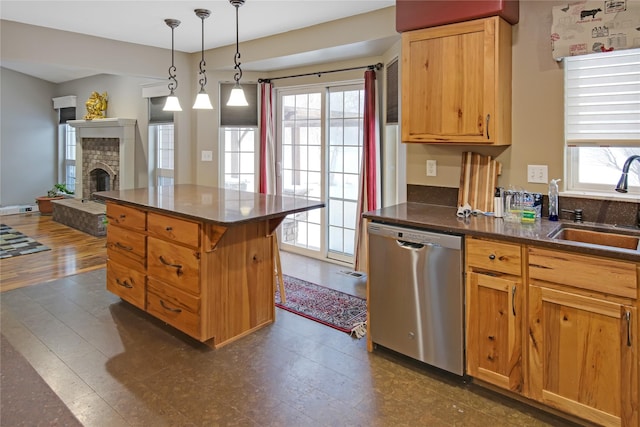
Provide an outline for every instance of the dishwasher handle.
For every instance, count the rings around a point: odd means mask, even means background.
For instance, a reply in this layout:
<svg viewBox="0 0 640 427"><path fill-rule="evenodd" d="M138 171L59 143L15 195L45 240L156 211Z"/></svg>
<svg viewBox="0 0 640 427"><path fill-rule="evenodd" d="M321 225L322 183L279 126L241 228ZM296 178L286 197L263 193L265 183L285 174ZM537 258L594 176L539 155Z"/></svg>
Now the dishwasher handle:
<svg viewBox="0 0 640 427"><path fill-rule="evenodd" d="M407 241L401 240L396 240L397 245L402 248L405 249L412 250L416 250L424 248L426 246L432 246L435 244L429 243L425 244Z"/></svg>

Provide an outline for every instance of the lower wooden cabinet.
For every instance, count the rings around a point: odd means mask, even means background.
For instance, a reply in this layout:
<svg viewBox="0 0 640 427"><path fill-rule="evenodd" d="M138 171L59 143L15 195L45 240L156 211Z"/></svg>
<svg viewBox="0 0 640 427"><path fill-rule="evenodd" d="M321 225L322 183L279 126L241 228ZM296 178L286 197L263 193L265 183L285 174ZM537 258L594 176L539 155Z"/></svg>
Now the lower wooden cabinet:
<svg viewBox="0 0 640 427"><path fill-rule="evenodd" d="M465 241L466 249L466 313L467 319L466 338L467 372L471 376L505 389L522 394L524 381L523 370L523 321L526 317L523 308L524 295L521 274L521 245L476 238L468 236Z"/></svg>
<svg viewBox="0 0 640 427"><path fill-rule="evenodd" d="M640 372L638 304L638 277L640 265L627 261L532 246L520 246L513 243L466 237L466 293L467 373L471 376L565 413L603 426L638 427L640 423L638 399L639 395ZM520 260L523 269L517 269Z"/></svg>
<svg viewBox="0 0 640 427"><path fill-rule="evenodd" d="M501 274L468 272L467 279L468 322L467 327L467 370L469 375L503 388L519 393L523 392L522 349L522 321L524 317L522 283L514 278Z"/></svg>
<svg viewBox="0 0 640 427"><path fill-rule="evenodd" d="M545 404L604 426L638 426L638 396L637 311L635 307L532 284L529 289L529 390L532 398Z"/></svg>

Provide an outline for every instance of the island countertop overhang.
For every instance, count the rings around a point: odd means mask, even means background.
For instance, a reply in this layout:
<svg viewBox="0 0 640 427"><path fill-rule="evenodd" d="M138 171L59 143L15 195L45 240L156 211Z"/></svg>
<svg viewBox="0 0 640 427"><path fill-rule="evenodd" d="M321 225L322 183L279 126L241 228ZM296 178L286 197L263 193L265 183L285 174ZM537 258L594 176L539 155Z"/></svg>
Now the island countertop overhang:
<svg viewBox="0 0 640 427"><path fill-rule="evenodd" d="M324 207L325 202L298 197L272 195L190 184L176 185L97 192L93 195L100 200L118 202L162 213L168 213L186 218L227 226L231 226L249 222L284 218L287 215Z"/></svg>

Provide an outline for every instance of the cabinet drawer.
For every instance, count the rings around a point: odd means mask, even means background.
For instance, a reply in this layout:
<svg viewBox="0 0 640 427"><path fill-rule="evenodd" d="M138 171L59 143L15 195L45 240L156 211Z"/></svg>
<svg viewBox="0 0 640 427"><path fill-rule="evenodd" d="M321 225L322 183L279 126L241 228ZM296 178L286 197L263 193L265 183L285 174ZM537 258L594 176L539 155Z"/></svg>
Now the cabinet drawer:
<svg viewBox="0 0 640 427"><path fill-rule="evenodd" d="M106 213L109 224L113 224L136 230L144 231L146 228L146 212L135 208L116 204L114 203L107 203Z"/></svg>
<svg viewBox="0 0 640 427"><path fill-rule="evenodd" d="M107 284L107 290L117 295L126 301L136 306L141 309L145 310L145 293L146 277L144 273L122 265L112 260L107 260L107 274L106 278Z"/></svg>
<svg viewBox="0 0 640 427"><path fill-rule="evenodd" d="M636 299L637 291L636 266L634 263L551 250L534 247L529 247L529 278L576 287L582 289Z"/></svg>
<svg viewBox="0 0 640 427"><path fill-rule="evenodd" d="M174 217L150 212L148 218L148 230L150 234L169 241L176 242L195 247L199 247L200 241L200 223L181 219Z"/></svg>
<svg viewBox="0 0 640 427"><path fill-rule="evenodd" d="M471 237L467 237L466 242L466 258L468 267L475 267L487 270L496 271L517 276L521 276L521 249L520 245L479 239Z"/></svg>
<svg viewBox="0 0 640 427"><path fill-rule="evenodd" d="M150 236L148 239L148 247L147 270L149 276L160 279L165 282L196 295L200 294L200 252L196 250L155 238Z"/></svg>
<svg viewBox="0 0 640 427"><path fill-rule="evenodd" d="M200 339L200 299L153 278L148 278L147 297L147 312L193 337Z"/></svg>
<svg viewBox="0 0 640 427"><path fill-rule="evenodd" d="M145 268L146 244L146 237L144 234L125 229L112 224L107 227L107 252L108 258L123 264L136 267L139 266Z"/></svg>

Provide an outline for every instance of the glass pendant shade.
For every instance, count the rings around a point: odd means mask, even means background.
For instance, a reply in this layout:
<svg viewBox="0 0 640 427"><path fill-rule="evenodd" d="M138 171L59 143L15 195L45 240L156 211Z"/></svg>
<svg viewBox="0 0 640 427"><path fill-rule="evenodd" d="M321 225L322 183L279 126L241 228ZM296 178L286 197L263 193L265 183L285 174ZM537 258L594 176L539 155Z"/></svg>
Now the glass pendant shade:
<svg viewBox="0 0 640 427"><path fill-rule="evenodd" d="M208 95L204 90L205 89L201 89L199 93L197 94L194 105L193 104L193 109L213 109L210 99Z"/></svg>
<svg viewBox="0 0 640 427"><path fill-rule="evenodd" d="M172 91L171 94L167 97L166 102L163 108L163 111L182 111L178 98Z"/></svg>
<svg viewBox="0 0 640 427"><path fill-rule="evenodd" d="M249 106L247 101L243 90L241 86L237 82L231 91L229 99L226 106Z"/></svg>

